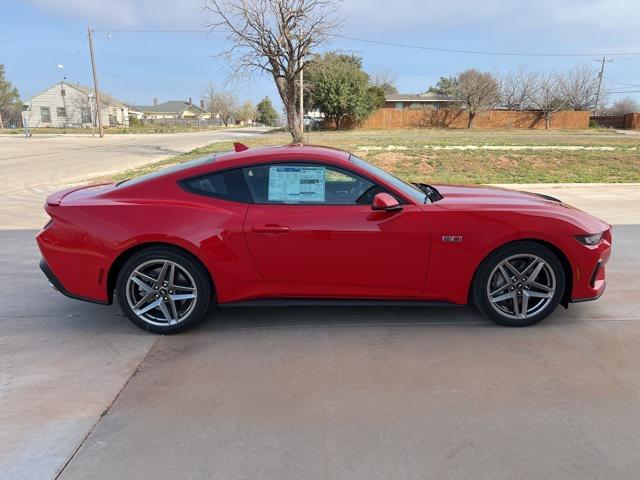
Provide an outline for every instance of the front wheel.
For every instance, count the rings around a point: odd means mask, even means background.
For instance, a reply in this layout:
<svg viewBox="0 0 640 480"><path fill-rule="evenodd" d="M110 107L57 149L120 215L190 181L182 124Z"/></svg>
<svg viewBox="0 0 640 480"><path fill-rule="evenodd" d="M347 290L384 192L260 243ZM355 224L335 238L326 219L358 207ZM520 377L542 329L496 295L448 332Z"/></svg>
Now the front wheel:
<svg viewBox="0 0 640 480"><path fill-rule="evenodd" d="M123 266L118 275L116 286L116 293L120 307L134 324L145 330L162 334L176 333L192 326L204 317L209 305L212 289L206 272L202 266L188 255L174 249L163 247L152 247L134 254Z"/></svg>
<svg viewBox="0 0 640 480"><path fill-rule="evenodd" d="M473 284L473 296L474 302L479 311L499 324L509 326L527 326L538 322L550 315L557 307L563 295L566 283L564 270L557 256L549 249L539 244L531 242L520 242L500 249L490 255L479 268Z"/></svg>

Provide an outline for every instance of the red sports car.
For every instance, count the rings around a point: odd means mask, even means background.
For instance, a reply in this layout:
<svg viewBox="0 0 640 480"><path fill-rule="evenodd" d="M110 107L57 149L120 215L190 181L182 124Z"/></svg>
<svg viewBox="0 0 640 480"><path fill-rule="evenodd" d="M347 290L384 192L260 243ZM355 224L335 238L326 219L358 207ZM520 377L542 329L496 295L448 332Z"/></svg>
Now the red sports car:
<svg viewBox="0 0 640 480"><path fill-rule="evenodd" d="M161 334L185 330L203 317L212 302L219 306L308 305L326 304L415 306L472 303L486 316L505 326L526 326L550 315L559 304L597 299L605 289L605 265L612 251L610 225L552 197L489 187L409 184L347 152L323 147L297 145L251 149L237 143L235 151L188 162L144 176L116 183L72 188L49 196L45 208L51 219L36 237L43 256L40 266L55 288L70 297L108 305L115 295L125 314L139 327Z"/></svg>

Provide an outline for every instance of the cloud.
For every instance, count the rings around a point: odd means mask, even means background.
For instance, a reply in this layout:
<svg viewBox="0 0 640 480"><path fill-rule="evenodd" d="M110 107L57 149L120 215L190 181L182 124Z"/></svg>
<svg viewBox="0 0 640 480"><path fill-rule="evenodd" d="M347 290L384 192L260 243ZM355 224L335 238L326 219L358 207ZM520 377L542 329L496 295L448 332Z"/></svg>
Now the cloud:
<svg viewBox="0 0 640 480"><path fill-rule="evenodd" d="M374 3L369 0L345 0L342 5L350 17L350 27L383 27L382 33L386 30L422 29L425 33L458 27L479 27L503 30L521 29L554 28L563 26L569 28L586 28L585 35L603 29L618 28L636 28L640 26L640 3L636 0L538 0L534 2L526 0L517 1L509 0L474 0L439 2L428 0L398 0Z"/></svg>
<svg viewBox="0 0 640 480"><path fill-rule="evenodd" d="M46 0L26 0L31 4L46 10L54 14L66 17L85 20L98 27L105 28L170 28L174 29L187 28L200 28L206 18L202 10L204 0Z"/></svg>
<svg viewBox="0 0 640 480"><path fill-rule="evenodd" d="M574 51L585 50L636 49L637 33L640 28L640 2L636 0L470 0L445 2L429 0L345 0L340 3L342 12L347 18L342 33L383 40L406 40L411 39L412 43L473 48L477 45L486 49L489 44L493 50L516 49L540 50L555 45ZM206 0L26 0L32 4L56 15L83 20L99 28L200 29L208 18L202 7Z"/></svg>

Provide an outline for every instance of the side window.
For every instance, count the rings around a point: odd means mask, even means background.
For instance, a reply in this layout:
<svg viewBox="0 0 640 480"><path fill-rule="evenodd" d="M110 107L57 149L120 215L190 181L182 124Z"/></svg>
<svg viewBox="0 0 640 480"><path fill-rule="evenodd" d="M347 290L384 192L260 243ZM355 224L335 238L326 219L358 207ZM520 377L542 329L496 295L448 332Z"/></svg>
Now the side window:
<svg viewBox="0 0 640 480"><path fill-rule="evenodd" d="M180 183L184 189L192 193L232 201L244 203L251 203L251 197L248 190L241 170L238 169L205 175L181 181Z"/></svg>
<svg viewBox="0 0 640 480"><path fill-rule="evenodd" d="M349 205L370 204L374 194L382 190L370 181L350 172L332 167L318 164L296 163L298 164L277 164L248 167L244 169L244 175L248 186L255 203L266 204L313 204L336 205Z"/></svg>

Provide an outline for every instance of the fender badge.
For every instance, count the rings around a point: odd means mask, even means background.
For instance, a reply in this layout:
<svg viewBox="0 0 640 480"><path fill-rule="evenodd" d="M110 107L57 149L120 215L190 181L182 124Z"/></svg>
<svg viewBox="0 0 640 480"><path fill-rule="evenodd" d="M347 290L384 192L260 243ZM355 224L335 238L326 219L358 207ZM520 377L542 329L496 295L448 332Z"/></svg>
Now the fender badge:
<svg viewBox="0 0 640 480"><path fill-rule="evenodd" d="M463 236L461 235L443 235L441 239L442 239L442 242L449 243L459 243L463 241Z"/></svg>

